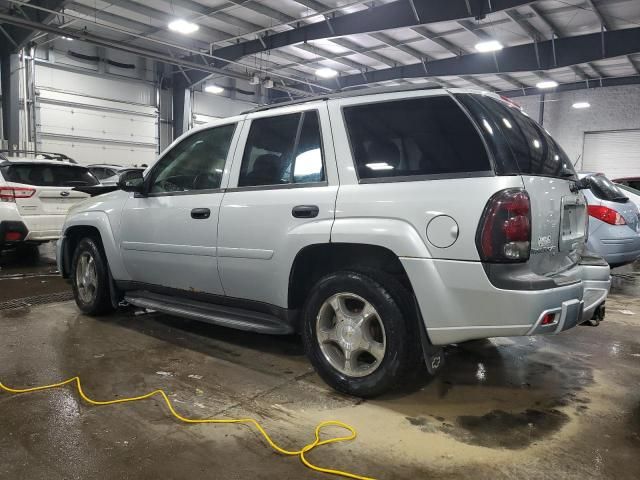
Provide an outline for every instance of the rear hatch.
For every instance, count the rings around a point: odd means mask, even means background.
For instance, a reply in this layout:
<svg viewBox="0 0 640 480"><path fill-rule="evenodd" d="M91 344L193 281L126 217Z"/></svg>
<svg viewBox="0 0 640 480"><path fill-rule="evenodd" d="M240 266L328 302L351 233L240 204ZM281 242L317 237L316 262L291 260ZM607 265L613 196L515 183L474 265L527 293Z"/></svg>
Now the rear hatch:
<svg viewBox="0 0 640 480"><path fill-rule="evenodd" d="M538 275L552 276L569 269L579 262L586 235L587 211L585 198L576 187L577 177L572 164L566 154L546 131L514 104L494 95L466 94L455 94L476 122L493 157L494 168L497 175L520 175L531 202L531 253L528 267Z"/></svg>
<svg viewBox="0 0 640 480"><path fill-rule="evenodd" d="M66 215L70 207L89 196L84 193L72 190L74 187L96 185L100 182L85 168L80 166L56 163L24 162L13 162L0 168L8 187L14 187L16 193L15 202L21 215Z"/></svg>

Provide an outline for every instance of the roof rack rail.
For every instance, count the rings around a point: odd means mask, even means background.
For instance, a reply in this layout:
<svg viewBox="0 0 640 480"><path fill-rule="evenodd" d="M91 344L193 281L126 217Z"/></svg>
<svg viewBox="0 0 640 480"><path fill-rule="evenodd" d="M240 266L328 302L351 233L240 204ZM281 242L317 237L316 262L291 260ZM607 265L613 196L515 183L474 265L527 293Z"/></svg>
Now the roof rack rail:
<svg viewBox="0 0 640 480"><path fill-rule="evenodd" d="M2 154L6 153L12 155L38 155L43 156L45 160L66 161L70 163L77 164L77 162L71 158L64 154L60 153L50 152L46 152L31 150L16 150L2 149L0 152L0 157L7 158Z"/></svg>
<svg viewBox="0 0 640 480"><path fill-rule="evenodd" d="M366 88L360 87L346 90L336 91L332 93L320 94L313 97L306 97L301 99L264 105L242 112L244 114L266 111L276 108L288 106L308 103L316 101L324 101L332 99L350 97L362 96L386 93L391 93L411 91L430 90L442 89L443 87L439 85L409 85L405 86L380 87Z"/></svg>

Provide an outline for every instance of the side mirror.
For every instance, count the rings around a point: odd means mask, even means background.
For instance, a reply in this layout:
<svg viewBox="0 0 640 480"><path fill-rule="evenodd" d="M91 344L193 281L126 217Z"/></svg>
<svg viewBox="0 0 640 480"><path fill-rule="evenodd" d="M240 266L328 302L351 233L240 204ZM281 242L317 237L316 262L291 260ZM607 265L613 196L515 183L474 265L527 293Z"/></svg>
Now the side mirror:
<svg viewBox="0 0 640 480"><path fill-rule="evenodd" d="M139 170L133 170L125 172L120 176L117 184L118 188L124 191L128 192L143 193L144 187L144 181L143 172Z"/></svg>

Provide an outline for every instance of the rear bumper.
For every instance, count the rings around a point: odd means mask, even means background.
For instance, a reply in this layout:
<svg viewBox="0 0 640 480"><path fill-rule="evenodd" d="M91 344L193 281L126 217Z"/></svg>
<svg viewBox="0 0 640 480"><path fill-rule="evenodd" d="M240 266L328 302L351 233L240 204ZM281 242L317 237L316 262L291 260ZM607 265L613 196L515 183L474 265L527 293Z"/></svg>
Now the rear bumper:
<svg viewBox="0 0 640 480"><path fill-rule="evenodd" d="M605 301L610 285L610 268L604 262L576 265L567 276L573 280L553 288L512 290L499 288L490 282L481 263L429 259L401 258L402 262L413 286L430 340L435 345L443 345L475 339L503 336L519 336L537 334L554 334L568 329L590 318L597 307ZM557 313L554 324L540 328L545 313Z"/></svg>
<svg viewBox="0 0 640 480"><path fill-rule="evenodd" d="M64 215L33 215L31 216L22 216L23 220L29 231L26 241L43 242L59 239L66 216Z"/></svg>
<svg viewBox="0 0 640 480"><path fill-rule="evenodd" d="M19 221L15 221L0 221L0 248L10 247L16 244L21 243L29 236L29 231L27 227L23 222ZM16 233L20 235L20 240L7 240L7 233Z"/></svg>
<svg viewBox="0 0 640 480"><path fill-rule="evenodd" d="M600 238L597 234L590 237L588 241L589 249L596 252L600 255L611 265L618 266L631 263L640 257L640 235L633 232L631 229L625 228L625 231L630 232L629 236L622 236L614 238ZM611 227L605 231L611 232Z"/></svg>

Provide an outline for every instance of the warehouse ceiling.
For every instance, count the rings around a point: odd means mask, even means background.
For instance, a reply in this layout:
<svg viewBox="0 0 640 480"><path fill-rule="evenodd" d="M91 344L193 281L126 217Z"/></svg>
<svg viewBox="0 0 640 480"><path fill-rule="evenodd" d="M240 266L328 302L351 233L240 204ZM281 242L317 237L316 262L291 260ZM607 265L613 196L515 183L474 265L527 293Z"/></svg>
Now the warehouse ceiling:
<svg viewBox="0 0 640 480"><path fill-rule="evenodd" d="M0 0L0 43L14 50L28 42L45 43L61 35L127 51L175 65L176 74L192 85L215 81L221 77L273 79L275 86L291 96L317 94L333 90L376 85L398 85L430 82L446 86L473 87L508 93L533 93L541 80L554 80L564 89L640 82L640 0L405 0L371 1L337 0L57 0ZM200 26L196 32L186 35L170 31L167 24L181 18ZM476 44L496 39L504 48L496 52L478 53ZM321 67L339 73L331 79L317 77Z"/></svg>

